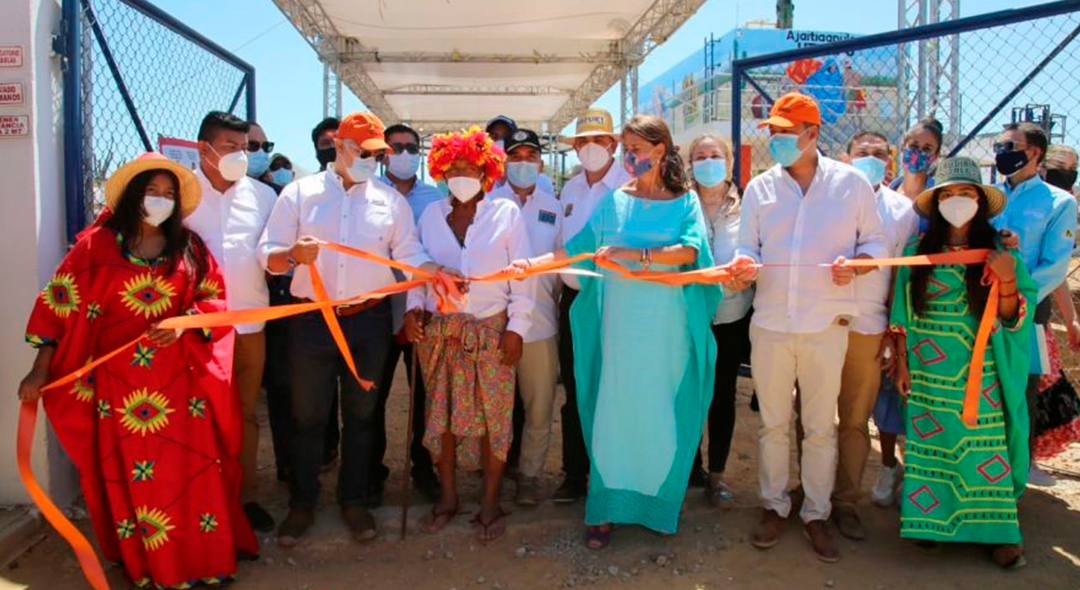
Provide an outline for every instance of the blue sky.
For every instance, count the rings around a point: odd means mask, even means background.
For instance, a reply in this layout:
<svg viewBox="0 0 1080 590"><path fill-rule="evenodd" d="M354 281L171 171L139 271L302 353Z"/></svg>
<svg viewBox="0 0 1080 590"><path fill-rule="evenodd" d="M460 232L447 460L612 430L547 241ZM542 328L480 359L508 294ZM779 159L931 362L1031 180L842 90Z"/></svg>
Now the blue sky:
<svg viewBox="0 0 1080 590"><path fill-rule="evenodd" d="M316 167L309 131L322 117L322 67L312 50L270 0L151 0L155 4L256 67L258 117L271 141L278 142L277 150L288 154L296 162L309 169ZM640 83L648 81L699 48L710 33L720 35L749 20L774 18L775 0L710 0L664 44L653 51L639 69ZM895 29L897 24L896 0L796 0L795 5L795 28L869 34ZM964 0L962 16L1037 4L1037 0ZM617 87L596 101L598 106L617 112L619 104ZM359 100L346 90L344 112L363 108Z"/></svg>

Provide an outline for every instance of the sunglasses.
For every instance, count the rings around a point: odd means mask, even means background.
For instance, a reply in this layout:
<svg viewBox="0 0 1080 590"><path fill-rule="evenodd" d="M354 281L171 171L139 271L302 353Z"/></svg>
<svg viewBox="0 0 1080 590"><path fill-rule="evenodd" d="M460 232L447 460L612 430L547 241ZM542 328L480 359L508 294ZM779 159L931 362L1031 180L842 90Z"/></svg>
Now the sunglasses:
<svg viewBox="0 0 1080 590"><path fill-rule="evenodd" d="M1026 149L1026 144L1018 144L1013 141L1006 141L1004 142L996 142L992 145L993 153L998 154L1019 150Z"/></svg>
<svg viewBox="0 0 1080 590"><path fill-rule="evenodd" d="M419 154L420 146L415 143L395 143L397 142L389 144L394 154L399 154L406 152L411 155Z"/></svg>
<svg viewBox="0 0 1080 590"><path fill-rule="evenodd" d="M251 152L263 151L270 152L274 150L275 143L270 141L260 142L252 140L248 142L246 151Z"/></svg>

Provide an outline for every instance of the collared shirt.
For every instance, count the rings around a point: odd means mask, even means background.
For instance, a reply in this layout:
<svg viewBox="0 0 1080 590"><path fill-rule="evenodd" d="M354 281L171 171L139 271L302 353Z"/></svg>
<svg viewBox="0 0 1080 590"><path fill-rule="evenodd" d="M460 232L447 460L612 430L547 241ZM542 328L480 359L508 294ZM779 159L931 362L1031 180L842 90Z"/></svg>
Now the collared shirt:
<svg viewBox="0 0 1080 590"><path fill-rule="evenodd" d="M550 253L562 245L561 236L563 217L559 201L549 192L544 191L538 184L522 205L519 195L507 184L491 192L490 198L510 200L521 209L533 256ZM527 334L523 335L524 342L534 342L553 337L558 333L557 294L560 287L559 274L547 274L533 277L526 280L533 283L535 306L531 319L531 326Z"/></svg>
<svg viewBox="0 0 1080 590"><path fill-rule="evenodd" d="M998 185L1007 197L1006 207L993 221L995 226L1015 232L1018 236L1021 256L1027 270L1038 285L1038 297L1039 303L1062 283L1066 277L1072 251L1075 246L1077 223L1077 203L1075 198L1069 193L1046 183L1037 175L1012 188L1007 181Z"/></svg>
<svg viewBox="0 0 1080 590"><path fill-rule="evenodd" d="M829 268L814 265L832 263L839 255L850 259L862 253L880 259L887 253L874 191L861 173L851 166L820 155L814 178L805 194L787 171L776 165L753 179L747 187L742 206L737 254L746 255L763 264L786 265L760 268L756 284L753 324L768 330L792 333L816 333L824 330L839 318L851 318L859 313L853 284L838 286L833 283Z"/></svg>
<svg viewBox="0 0 1080 590"><path fill-rule="evenodd" d="M856 277L854 282L859 311L859 315L851 321L850 329L861 334L880 334L886 330L888 323L888 302L893 273L891 268L879 268L878 270ZM885 236L886 257L900 257L909 239L918 232L919 218L914 209L912 200L881 184L877 191L877 209L882 222L882 229Z"/></svg>
<svg viewBox="0 0 1080 590"><path fill-rule="evenodd" d="M467 230L463 246L457 239L447 220L452 208L448 199L437 202L427 207L419 222L419 232L422 243L436 263L457 270L466 276L477 276L503 270L513 260L530 257L531 253L527 232L519 207L505 199L492 199L485 197L478 204L474 220ZM534 304L532 284L528 281L471 282L462 311L481 319L506 311L509 317L508 329L524 337L529 332ZM422 308L429 311L437 311L437 300L433 291L428 285L409 291L408 309Z"/></svg>
<svg viewBox="0 0 1080 590"><path fill-rule="evenodd" d="M427 206L434 202L447 198L441 191L433 186L424 183L417 177L410 191L406 194L402 194L409 206L414 222L418 224L420 217ZM399 332L403 326L407 300L407 295L403 292L389 297L392 311L392 329L395 334ZM396 192L400 193L391 179L384 174L378 178ZM403 272L393 269L394 275L399 282L406 280Z"/></svg>
<svg viewBox="0 0 1080 590"><path fill-rule="evenodd" d="M269 293L263 268L255 255L260 239L277 197L270 187L246 176L237 181L223 193L216 190L201 170L195 171L202 190L202 198L196 210L184 220L185 225L201 237L222 269L225 281L226 305L229 310L236 310L263 307L269 305ZM236 325L237 332L242 334L255 333L263 329L264 322Z"/></svg>
<svg viewBox="0 0 1080 590"><path fill-rule="evenodd" d="M714 213L712 218L706 217L706 223L714 260L718 264L726 263L734 257L737 245L740 215L737 207L734 211L723 207ZM723 292L723 297L717 308L713 318L713 325L732 323L744 318L753 303L754 289L750 288L739 291L730 291L721 284Z"/></svg>
<svg viewBox="0 0 1080 590"><path fill-rule="evenodd" d="M596 183L590 186L584 170L567 181L562 190L560 197L563 209L562 243L566 244L584 228L597 204L609 193L621 188L631 177L618 160L612 162L608 172ZM576 290L580 290L580 284L576 276L565 275L561 278L566 285Z"/></svg>
<svg viewBox="0 0 1080 590"><path fill-rule="evenodd" d="M400 194L378 181L370 181L354 185L346 191L340 176L331 169L294 181L284 189L272 213L259 246L259 261L266 267L269 254L273 249L290 247L300 237L309 236L342 244L418 267L431 260L420 244L408 205ZM397 282L389 267L322 247L315 262L330 298L341 299L358 295ZM295 297L315 299L309 269L305 264L295 268L291 291Z"/></svg>

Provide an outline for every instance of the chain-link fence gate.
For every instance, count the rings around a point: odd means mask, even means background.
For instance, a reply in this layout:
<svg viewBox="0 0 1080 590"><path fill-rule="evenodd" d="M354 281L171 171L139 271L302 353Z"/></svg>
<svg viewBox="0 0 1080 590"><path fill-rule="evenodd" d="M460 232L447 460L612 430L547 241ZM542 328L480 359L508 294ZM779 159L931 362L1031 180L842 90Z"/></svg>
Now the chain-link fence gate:
<svg viewBox="0 0 1080 590"><path fill-rule="evenodd" d="M255 118L255 68L145 0L63 0L62 33L57 37L55 51L64 57L64 127L67 234L69 240L94 217L102 202L105 179L122 164L148 150L157 150L161 136L194 140L203 115L212 110L225 110L249 121Z"/></svg>

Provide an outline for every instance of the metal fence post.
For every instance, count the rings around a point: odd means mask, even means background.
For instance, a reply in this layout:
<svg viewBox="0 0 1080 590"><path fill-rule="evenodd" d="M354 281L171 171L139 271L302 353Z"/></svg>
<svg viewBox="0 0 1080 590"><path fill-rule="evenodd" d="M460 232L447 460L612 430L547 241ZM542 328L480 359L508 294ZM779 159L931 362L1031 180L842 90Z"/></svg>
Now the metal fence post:
<svg viewBox="0 0 1080 590"><path fill-rule="evenodd" d="M742 112L741 83L742 68L737 60L732 62L731 83L732 90L731 107L731 117L732 125L731 136L734 154L733 179L736 187L742 187L741 168L742 159L741 152L741 116Z"/></svg>
<svg viewBox="0 0 1080 590"><path fill-rule="evenodd" d="M62 6L62 30L56 47L63 56L63 85L64 173L66 212L65 226L68 242L74 242L76 234L82 229L87 217L85 194L82 125L83 117L81 95L82 68L80 47L81 31L79 0L64 0Z"/></svg>

